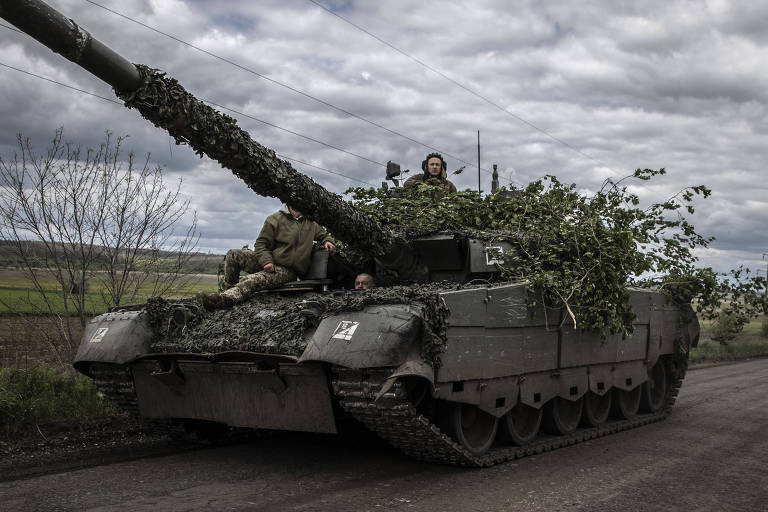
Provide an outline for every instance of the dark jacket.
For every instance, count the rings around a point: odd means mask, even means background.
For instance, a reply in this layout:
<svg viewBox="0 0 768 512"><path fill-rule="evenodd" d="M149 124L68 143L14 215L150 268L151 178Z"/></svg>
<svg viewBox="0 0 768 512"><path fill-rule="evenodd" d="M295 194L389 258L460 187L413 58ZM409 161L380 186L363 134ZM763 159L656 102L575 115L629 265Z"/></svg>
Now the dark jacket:
<svg viewBox="0 0 768 512"><path fill-rule="evenodd" d="M317 223L303 216L296 219L286 210L281 210L271 215L266 219L258 238L254 244L257 259L261 266L271 263L290 268L302 275L306 273L310 264L313 240L323 244L327 241L333 241L324 228Z"/></svg>

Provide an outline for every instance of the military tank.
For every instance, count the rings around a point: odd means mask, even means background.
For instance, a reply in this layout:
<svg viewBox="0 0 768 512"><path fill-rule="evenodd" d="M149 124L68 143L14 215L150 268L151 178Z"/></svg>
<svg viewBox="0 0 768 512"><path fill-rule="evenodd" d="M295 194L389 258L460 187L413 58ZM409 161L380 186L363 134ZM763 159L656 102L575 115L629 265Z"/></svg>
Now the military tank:
<svg viewBox="0 0 768 512"><path fill-rule="evenodd" d="M125 60L61 14L37 0L0 0L0 16L113 86L118 97L177 140L220 162L260 195L278 197L327 227L332 234L360 253L385 286L362 293L343 290L358 267L320 252L314 254L310 274L233 309L204 314L194 301L157 301L111 311L89 321L74 361L74 368L91 377L106 396L139 417L177 421L183 424L336 433L341 416L353 417L411 457L432 462L469 466L486 466L562 447L661 420L669 414L686 372L688 351L698 341L698 323L689 306L673 304L666 295L651 290L630 289L630 301L635 315L633 335L626 337L581 331L562 322L551 322L553 313L530 305L527 284L499 280L498 251L505 247L457 233L439 233L408 240L388 231L336 195L331 194L254 141L229 118L204 105L163 73Z"/></svg>

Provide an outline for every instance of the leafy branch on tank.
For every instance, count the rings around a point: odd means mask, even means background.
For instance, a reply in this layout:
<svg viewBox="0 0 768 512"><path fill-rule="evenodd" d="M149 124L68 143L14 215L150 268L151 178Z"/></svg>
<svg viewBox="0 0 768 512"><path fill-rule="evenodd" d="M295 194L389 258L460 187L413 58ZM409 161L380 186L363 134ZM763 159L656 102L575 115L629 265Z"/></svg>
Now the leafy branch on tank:
<svg viewBox="0 0 768 512"><path fill-rule="evenodd" d="M629 304L628 284L643 284L636 278L647 273L664 275L693 265L697 259L691 250L697 247L706 247L711 240L698 234L682 212L693 213L692 202L696 196L708 197L710 191L704 186L688 187L666 201L641 209L638 197L619 182L606 181L600 190L590 196L576 189L576 184L563 184L555 176L547 176L511 193L482 195L473 191L462 191L452 194L441 194L437 187L425 186L407 190L353 188L348 190L354 206L407 239L418 237L430 232L445 232L471 236L486 241L506 241L513 247L503 253L502 278L509 281L529 281L532 290L530 305L569 311L562 321L572 320L580 329L630 335L633 329L634 314ZM625 179L647 180L665 174L665 170L639 169Z"/></svg>

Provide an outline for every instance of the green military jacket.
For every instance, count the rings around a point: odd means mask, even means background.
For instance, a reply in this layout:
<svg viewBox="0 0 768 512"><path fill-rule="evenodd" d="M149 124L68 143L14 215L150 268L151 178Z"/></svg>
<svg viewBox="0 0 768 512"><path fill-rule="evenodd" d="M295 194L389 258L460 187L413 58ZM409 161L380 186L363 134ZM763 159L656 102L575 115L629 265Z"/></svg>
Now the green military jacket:
<svg viewBox="0 0 768 512"><path fill-rule="evenodd" d="M274 213L267 218L255 243L254 247L259 264L263 267L269 263L287 267L292 269L301 275L306 273L310 265L311 254L314 240L322 244L328 241L334 242L325 229L317 223L302 216L296 219L288 212L283 210Z"/></svg>
<svg viewBox="0 0 768 512"><path fill-rule="evenodd" d="M425 184L429 178L434 178L438 179L442 187L446 190L450 192L457 192L457 189L453 183L444 177L440 176L430 176L428 177L424 174L420 174L409 177L404 183L403 187L414 187Z"/></svg>

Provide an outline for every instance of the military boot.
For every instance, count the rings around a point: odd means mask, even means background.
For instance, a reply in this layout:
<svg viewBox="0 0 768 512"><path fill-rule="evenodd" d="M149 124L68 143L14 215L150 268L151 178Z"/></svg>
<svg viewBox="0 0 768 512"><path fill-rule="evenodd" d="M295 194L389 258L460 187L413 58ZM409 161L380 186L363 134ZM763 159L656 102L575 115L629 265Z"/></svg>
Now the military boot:
<svg viewBox="0 0 768 512"><path fill-rule="evenodd" d="M230 306L234 304L234 301L218 292L198 292L196 295L196 299L205 310L210 311Z"/></svg>

